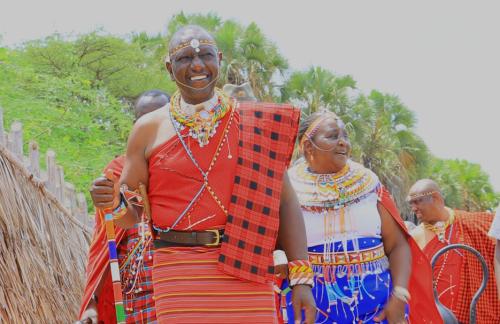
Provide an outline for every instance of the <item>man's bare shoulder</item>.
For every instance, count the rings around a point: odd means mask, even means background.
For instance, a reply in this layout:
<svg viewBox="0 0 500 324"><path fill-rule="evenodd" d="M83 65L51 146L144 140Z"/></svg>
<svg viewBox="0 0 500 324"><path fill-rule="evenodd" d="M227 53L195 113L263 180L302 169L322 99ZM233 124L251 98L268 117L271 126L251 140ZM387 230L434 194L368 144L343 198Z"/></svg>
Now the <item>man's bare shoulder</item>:
<svg viewBox="0 0 500 324"><path fill-rule="evenodd" d="M139 119L138 119L133 128L135 129L136 128L140 129L144 128L148 128L152 126L157 126L169 118L168 113L168 109L169 105L167 103L167 105L163 107L149 113L143 116Z"/></svg>

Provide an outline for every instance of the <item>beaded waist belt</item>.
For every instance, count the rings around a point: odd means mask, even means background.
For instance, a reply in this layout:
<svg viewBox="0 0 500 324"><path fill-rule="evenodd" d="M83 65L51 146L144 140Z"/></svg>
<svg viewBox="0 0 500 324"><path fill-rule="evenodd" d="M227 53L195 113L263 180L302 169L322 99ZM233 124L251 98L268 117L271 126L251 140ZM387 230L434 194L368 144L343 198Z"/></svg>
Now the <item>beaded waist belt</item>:
<svg viewBox="0 0 500 324"><path fill-rule="evenodd" d="M351 264L357 264L369 262L377 260L382 258L386 255L382 244L378 246L370 249L364 250L357 252L343 252L333 253L329 255L325 255L324 253L313 253L309 252L309 261L314 265L333 265L335 266Z"/></svg>

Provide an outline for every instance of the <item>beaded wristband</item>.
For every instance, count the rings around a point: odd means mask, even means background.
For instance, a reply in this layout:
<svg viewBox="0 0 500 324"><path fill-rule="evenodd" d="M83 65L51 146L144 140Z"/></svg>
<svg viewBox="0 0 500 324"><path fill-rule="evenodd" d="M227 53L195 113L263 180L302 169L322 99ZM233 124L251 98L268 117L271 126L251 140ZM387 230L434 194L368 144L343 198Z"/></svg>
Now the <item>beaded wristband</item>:
<svg viewBox="0 0 500 324"><path fill-rule="evenodd" d="M282 250L275 250L273 253L274 266L283 265L288 264L288 260L284 251Z"/></svg>
<svg viewBox="0 0 500 324"><path fill-rule="evenodd" d="M296 285L303 284L308 285L314 288L314 276L311 264L308 260L296 260L288 263L289 275L289 286L292 287Z"/></svg>
<svg viewBox="0 0 500 324"><path fill-rule="evenodd" d="M120 192L121 199L120 204L113 212L113 219L116 220L120 219L121 218L126 214L128 210L126 202L126 198L125 200L124 197L123 192Z"/></svg>
<svg viewBox="0 0 500 324"><path fill-rule="evenodd" d="M397 299L404 302L404 303L408 304L408 302L411 298L409 291L407 289L400 286L394 286L392 292L392 294L393 298Z"/></svg>

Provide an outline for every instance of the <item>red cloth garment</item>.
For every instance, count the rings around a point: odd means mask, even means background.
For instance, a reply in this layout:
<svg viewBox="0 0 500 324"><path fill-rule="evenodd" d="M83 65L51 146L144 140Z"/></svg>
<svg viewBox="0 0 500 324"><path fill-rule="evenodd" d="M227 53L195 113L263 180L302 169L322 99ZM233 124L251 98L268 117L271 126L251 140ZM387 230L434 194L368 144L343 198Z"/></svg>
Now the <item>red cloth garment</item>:
<svg viewBox="0 0 500 324"><path fill-rule="evenodd" d="M89 259L87 269L86 285L83 298L79 318L83 314L103 275L106 275L101 291L98 297L98 314L100 323L109 324L113 324L117 323L112 282L110 272L107 271L109 262L109 254L103 214L97 211L95 217L94 233L89 252ZM152 273L151 272L152 260L148 257L152 255L152 247L149 246L145 255L144 268L140 275L138 287L143 290L129 296L124 296L124 307L134 309L131 311L126 311L126 323L152 323L156 321L155 305L153 295L151 280ZM126 230L115 226L115 231L117 250L119 257L119 264L121 265L137 241L139 233L139 226ZM125 160L125 155L121 155L110 162L104 170L104 172L110 169L114 170L114 174L118 179L120 178Z"/></svg>
<svg viewBox="0 0 500 324"><path fill-rule="evenodd" d="M451 250L442 255L436 262L434 269L434 277L437 282L437 290L439 299L442 304L456 315L457 304L460 291L460 278L463 259L462 255L467 252ZM440 250L448 245L446 242L440 242L436 235L425 247L423 251L430 262L435 254ZM458 225L454 224L446 229L445 237L449 240L450 244L455 244L459 243L459 232ZM446 257L446 263L443 265L445 259Z"/></svg>
<svg viewBox="0 0 500 324"><path fill-rule="evenodd" d="M484 258L488 266L489 272L489 278L486 289L482 294L478 301L476 309L477 323L486 324L498 324L500 321L500 304L494 272L494 253L496 242L497 241L487 235L495 214L483 212L470 213L464 211L454 210L456 220L459 230L459 239L460 243L470 246L477 250ZM468 323L469 319L470 305L473 297L481 285L483 276L482 267L478 259L473 255L464 250L464 259L461 271L460 292L458 296L457 311L457 318L459 322Z"/></svg>
<svg viewBox="0 0 500 324"><path fill-rule="evenodd" d="M242 102L239 107L240 121L239 151L236 173L224 238L219 259L218 269L222 272L241 279L261 283L272 281L276 279L272 262L272 252L275 246L279 225L279 209L283 175L286 171L292 154L299 124L300 110L290 105L284 105L250 102Z"/></svg>
<svg viewBox="0 0 500 324"><path fill-rule="evenodd" d="M97 210L95 214L93 239L89 251L89 257L86 274L86 285L82 301L79 317L80 318L87 307L99 283L101 278L106 272L109 262L109 253L103 216L101 218ZM114 306L114 299L109 270L105 282L107 285L111 285L111 289L107 289L105 284L99 296L98 311L99 317L99 321L103 321L104 324L115 324L117 321ZM125 159L125 155L121 155L110 162L103 171L111 169L114 171L114 174L118 179L121 175ZM115 226L115 235L117 244L121 241L126 231Z"/></svg>
<svg viewBox="0 0 500 324"><path fill-rule="evenodd" d="M410 309L409 324L444 324L435 304L433 296L432 281L432 271L430 265L426 257L420 249L417 244L409 234L408 239L412 253L412 269L408 289L412 298L411 297L409 304ZM381 199L381 203L389 212L404 231L408 234L406 227L388 191L384 187Z"/></svg>
<svg viewBox="0 0 500 324"><path fill-rule="evenodd" d="M150 178L148 192L153 222L155 226L164 230L170 228L180 231L202 231L206 229L224 228L228 217L207 188L202 189L198 199L192 200L204 185L204 177L186 152L186 151L176 134L156 150L151 156L149 162L149 168ZM239 118L236 111L231 120L231 113L227 113L221 120L215 134L210 140L208 145L200 147L197 140L186 136L184 140L196 162L203 171L208 173L207 182L220 203L225 209L229 208L238 152L238 136ZM224 129L227 125L229 129L228 135L217 155L216 151L225 134ZM184 212L184 215L174 227L175 222ZM184 135L188 132L188 128L180 132ZM215 155L216 159L210 170Z"/></svg>
<svg viewBox="0 0 500 324"><path fill-rule="evenodd" d="M155 251L153 279L158 319L158 324L169 323L183 324L204 323L226 323L230 324L239 323L263 323L270 324L277 323L273 286L271 283L261 284L240 280L217 270L216 265L220 252L220 248L191 247L176 247L172 248L162 248Z"/></svg>
<svg viewBox="0 0 500 324"><path fill-rule="evenodd" d="M244 246L255 248L261 255L255 258L255 265L265 265L261 283L245 281L230 271L220 271L220 252L228 244L226 238L221 248L187 247L161 248L155 251L153 274L158 323L276 323L276 311L272 279L264 281L269 267L277 233L277 218L261 224L261 214L268 218L267 205L278 210L281 191L281 179L288 163L295 138L300 111L287 106L260 104L259 108L269 110L266 114L251 107L232 108L232 121L230 112L222 118L215 134L204 147L200 147L197 141L189 137L183 137L190 154L176 135L165 143L152 154L149 163L150 182L148 196L151 204L153 223L158 230L198 231L225 227L224 238L229 234L232 240L239 238ZM235 186L243 183L259 194L259 199L254 200L256 206L260 206L260 211L238 210L241 206L234 200ZM248 230L240 235L227 228L233 207L244 215ZM237 168L242 165L250 166L257 174L237 174ZM272 247L259 248L257 240L264 241L268 235L272 235ZM258 131L258 138L242 135L248 129ZM255 236L252 242L246 235L251 230ZM223 142L226 124L229 129L227 137ZM274 126L282 120L283 127ZM205 180L198 166L207 176ZM186 129L181 132L181 136L187 133ZM249 147L257 153L248 152ZM244 256L246 250L238 252ZM211 189L202 186L206 183ZM249 193L248 198L256 195ZM288 146L283 143L289 141Z"/></svg>

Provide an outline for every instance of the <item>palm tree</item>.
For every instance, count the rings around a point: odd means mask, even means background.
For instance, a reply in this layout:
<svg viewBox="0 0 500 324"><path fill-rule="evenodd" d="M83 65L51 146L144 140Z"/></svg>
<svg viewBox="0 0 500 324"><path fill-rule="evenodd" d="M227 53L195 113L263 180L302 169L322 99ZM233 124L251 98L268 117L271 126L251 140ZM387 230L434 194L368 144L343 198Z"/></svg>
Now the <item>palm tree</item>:
<svg viewBox="0 0 500 324"><path fill-rule="evenodd" d="M369 97L361 94L357 99L351 111L354 121L358 123L358 133L353 135L357 138L353 143L352 155L354 160L359 162L376 173L392 196L400 212L404 215L410 215L410 210L405 200L412 182L416 180L428 164L429 152L424 142L415 133L416 120L413 112L406 107L397 96L386 94L373 90Z"/></svg>
<svg viewBox="0 0 500 324"><path fill-rule="evenodd" d="M493 189L489 181L489 177L478 164L471 163L465 160L454 160L448 159L444 160L435 158L432 162L428 177L436 181L440 186L446 203L448 207L469 211L476 211L493 210L497 207L500 196Z"/></svg>

